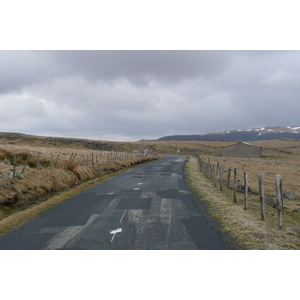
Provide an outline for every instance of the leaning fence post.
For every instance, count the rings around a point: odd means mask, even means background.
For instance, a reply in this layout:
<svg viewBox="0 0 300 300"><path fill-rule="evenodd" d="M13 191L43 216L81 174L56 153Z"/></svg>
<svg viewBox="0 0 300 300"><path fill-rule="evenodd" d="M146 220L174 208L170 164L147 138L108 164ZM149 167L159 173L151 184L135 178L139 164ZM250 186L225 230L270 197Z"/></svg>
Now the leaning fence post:
<svg viewBox="0 0 300 300"><path fill-rule="evenodd" d="M259 183L259 189L260 199L261 215L261 220L265 221L265 204L264 187L264 174L260 174L258 175Z"/></svg>
<svg viewBox="0 0 300 300"><path fill-rule="evenodd" d="M237 188L237 168L234 168L234 203L237 203L237 196L236 192Z"/></svg>
<svg viewBox="0 0 300 300"><path fill-rule="evenodd" d="M280 174L276 174L275 177L276 190L276 194L278 209L278 213L279 229L281 229L283 228L282 219L282 212L283 208L282 203L282 198L280 184L281 180L280 178Z"/></svg>
<svg viewBox="0 0 300 300"><path fill-rule="evenodd" d="M245 189L244 198L244 209L247 210L248 210L248 171L244 171L244 185Z"/></svg>
<svg viewBox="0 0 300 300"><path fill-rule="evenodd" d="M23 168L21 174L23 174L27 165L30 154L29 152L27 155L27 158Z"/></svg>

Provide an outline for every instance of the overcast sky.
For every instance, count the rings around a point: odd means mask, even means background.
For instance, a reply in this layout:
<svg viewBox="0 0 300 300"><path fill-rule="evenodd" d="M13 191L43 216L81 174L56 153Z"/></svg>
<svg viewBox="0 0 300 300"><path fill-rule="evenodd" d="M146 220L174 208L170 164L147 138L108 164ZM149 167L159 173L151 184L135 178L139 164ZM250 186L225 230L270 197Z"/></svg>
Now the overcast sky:
<svg viewBox="0 0 300 300"><path fill-rule="evenodd" d="M38 135L74 137L121 141L133 141L141 139L155 139L165 135L184 134L202 134L221 131L256 127L300 125L299 117L300 105L300 51L295 51L21 51L0 51L0 132L19 132Z"/></svg>

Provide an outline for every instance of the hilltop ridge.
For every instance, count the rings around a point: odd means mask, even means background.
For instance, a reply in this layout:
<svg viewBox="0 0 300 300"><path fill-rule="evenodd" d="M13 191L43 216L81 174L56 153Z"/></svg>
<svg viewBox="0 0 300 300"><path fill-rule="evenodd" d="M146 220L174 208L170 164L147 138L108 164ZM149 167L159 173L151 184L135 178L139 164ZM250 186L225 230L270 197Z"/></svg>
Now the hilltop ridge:
<svg viewBox="0 0 300 300"><path fill-rule="evenodd" d="M184 140L207 141L252 141L269 140L273 140L282 138L295 139L300 139L300 126L288 126L286 127L275 126L271 127L260 127L244 129L227 130L223 132L215 133L210 133L202 135L181 135L165 136L158 139L159 141L176 140Z"/></svg>

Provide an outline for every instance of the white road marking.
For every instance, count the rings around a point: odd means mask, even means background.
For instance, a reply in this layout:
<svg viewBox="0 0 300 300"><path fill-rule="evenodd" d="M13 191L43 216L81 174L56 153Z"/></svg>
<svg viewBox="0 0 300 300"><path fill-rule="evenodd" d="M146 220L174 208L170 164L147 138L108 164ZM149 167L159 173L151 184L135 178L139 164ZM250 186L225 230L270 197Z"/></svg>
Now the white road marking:
<svg viewBox="0 0 300 300"><path fill-rule="evenodd" d="M127 211L127 209L126 209L123 214L120 220L120 223L122 223L122 221Z"/></svg>
<svg viewBox="0 0 300 300"><path fill-rule="evenodd" d="M134 190L139 190L139 188L134 188Z"/></svg>
<svg viewBox="0 0 300 300"><path fill-rule="evenodd" d="M179 192L184 194L188 194L188 191L186 190L179 190Z"/></svg>
<svg viewBox="0 0 300 300"><path fill-rule="evenodd" d="M99 196L102 195L100 196L109 195L114 195L114 193L112 192L108 193L96 193L97 197L99 194Z"/></svg>
<svg viewBox="0 0 300 300"><path fill-rule="evenodd" d="M187 159L184 157L182 157L178 159L173 162L183 162Z"/></svg>
<svg viewBox="0 0 300 300"><path fill-rule="evenodd" d="M143 185L143 183L138 183L138 185Z"/></svg>
<svg viewBox="0 0 300 300"><path fill-rule="evenodd" d="M81 226L70 226L60 233L55 235L53 238L48 241L48 245L45 249L51 250L58 249L62 247L70 240L75 236L78 234L91 224L100 214L93 214L85 224Z"/></svg>
<svg viewBox="0 0 300 300"><path fill-rule="evenodd" d="M113 236L111 240L112 243L116 234L122 232L122 228L117 228L117 229L110 232L110 234L113 234Z"/></svg>

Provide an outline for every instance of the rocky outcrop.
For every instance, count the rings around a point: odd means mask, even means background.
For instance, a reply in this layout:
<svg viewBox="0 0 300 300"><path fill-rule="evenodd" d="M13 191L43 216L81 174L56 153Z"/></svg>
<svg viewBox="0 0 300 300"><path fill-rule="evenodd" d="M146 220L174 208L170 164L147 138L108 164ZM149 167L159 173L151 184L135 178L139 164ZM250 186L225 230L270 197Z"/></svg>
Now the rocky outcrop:
<svg viewBox="0 0 300 300"><path fill-rule="evenodd" d="M7 165L11 165L11 163L8 159L4 159L2 162Z"/></svg>
<svg viewBox="0 0 300 300"><path fill-rule="evenodd" d="M293 200L297 197L288 189L286 189L283 193L283 199Z"/></svg>
<svg viewBox="0 0 300 300"><path fill-rule="evenodd" d="M243 193L245 192L245 185L239 184L237 186L237 190L235 191ZM258 195L259 193L258 191L248 186L248 193L255 195Z"/></svg>
<svg viewBox="0 0 300 300"><path fill-rule="evenodd" d="M14 177L13 178L13 173L14 172L10 173L4 176L6 177L3 178L12 179L15 177L16 178L24 178L24 175L20 173L15 173Z"/></svg>
<svg viewBox="0 0 300 300"><path fill-rule="evenodd" d="M265 197L265 203L271 206L271 207L276 208L277 206L277 201L276 201L273 199L269 197Z"/></svg>
<svg viewBox="0 0 300 300"><path fill-rule="evenodd" d="M1 182L0 183L0 187L5 187L9 189L12 189L12 187L9 183Z"/></svg>

